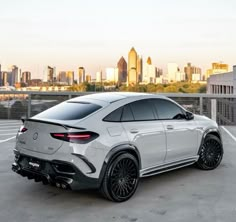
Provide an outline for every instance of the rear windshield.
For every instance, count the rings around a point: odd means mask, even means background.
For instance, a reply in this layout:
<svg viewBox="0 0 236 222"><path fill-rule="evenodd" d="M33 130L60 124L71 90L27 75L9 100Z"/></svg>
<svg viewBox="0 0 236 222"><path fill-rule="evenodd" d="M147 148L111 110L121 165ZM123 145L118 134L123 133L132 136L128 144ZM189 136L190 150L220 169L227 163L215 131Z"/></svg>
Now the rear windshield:
<svg viewBox="0 0 236 222"><path fill-rule="evenodd" d="M90 103L82 102L64 102L49 109L35 116L37 118L51 119L60 120L74 120L81 119L87 116L101 108L99 105Z"/></svg>

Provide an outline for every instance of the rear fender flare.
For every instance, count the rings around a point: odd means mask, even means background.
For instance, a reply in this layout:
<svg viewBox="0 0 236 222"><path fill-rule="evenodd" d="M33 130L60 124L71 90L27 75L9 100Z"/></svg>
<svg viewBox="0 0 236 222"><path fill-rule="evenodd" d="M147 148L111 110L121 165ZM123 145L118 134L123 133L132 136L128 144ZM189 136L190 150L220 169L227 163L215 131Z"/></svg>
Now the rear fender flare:
<svg viewBox="0 0 236 222"><path fill-rule="evenodd" d="M112 148L106 156L104 161L99 177L99 179L100 185L102 181L105 174L107 168L112 161L113 160L119 155L125 152L128 152L135 153L136 157L139 164L139 169L141 169L141 159L140 154L137 148L134 146L130 144L125 144L117 146L113 148Z"/></svg>

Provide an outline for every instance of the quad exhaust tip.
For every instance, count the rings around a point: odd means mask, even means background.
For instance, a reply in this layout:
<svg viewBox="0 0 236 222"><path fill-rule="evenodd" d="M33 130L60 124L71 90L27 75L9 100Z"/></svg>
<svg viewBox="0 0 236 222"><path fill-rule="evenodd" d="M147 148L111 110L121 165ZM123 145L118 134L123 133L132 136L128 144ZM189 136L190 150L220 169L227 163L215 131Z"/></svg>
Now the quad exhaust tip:
<svg viewBox="0 0 236 222"><path fill-rule="evenodd" d="M17 173L19 173L21 169L20 167L17 163L13 163L12 166L12 170Z"/></svg>
<svg viewBox="0 0 236 222"><path fill-rule="evenodd" d="M57 181L55 184L57 188L61 188L65 190L69 189L69 185L65 182Z"/></svg>

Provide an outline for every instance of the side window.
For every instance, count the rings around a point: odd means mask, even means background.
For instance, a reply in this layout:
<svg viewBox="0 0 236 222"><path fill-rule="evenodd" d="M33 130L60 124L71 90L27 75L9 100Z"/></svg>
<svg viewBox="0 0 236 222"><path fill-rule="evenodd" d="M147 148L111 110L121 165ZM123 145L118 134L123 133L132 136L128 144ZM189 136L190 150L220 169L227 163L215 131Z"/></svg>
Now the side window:
<svg viewBox="0 0 236 222"><path fill-rule="evenodd" d="M182 109L178 106L172 102L168 100L162 99L154 99L156 100L152 100L155 107L157 111L158 115L158 119L165 119L163 120L172 119L183 119L184 117L184 115Z"/></svg>
<svg viewBox="0 0 236 222"><path fill-rule="evenodd" d="M130 105L134 118L135 121L139 121L154 120L156 119L154 115L152 104L148 101L150 100L141 100L131 103Z"/></svg>
<svg viewBox="0 0 236 222"><path fill-rule="evenodd" d="M133 113L132 112L129 105L125 105L123 109L123 113L122 116L121 121L134 121Z"/></svg>
<svg viewBox="0 0 236 222"><path fill-rule="evenodd" d="M109 122L120 122L123 109L123 107L121 107L117 109L106 116L103 120Z"/></svg>

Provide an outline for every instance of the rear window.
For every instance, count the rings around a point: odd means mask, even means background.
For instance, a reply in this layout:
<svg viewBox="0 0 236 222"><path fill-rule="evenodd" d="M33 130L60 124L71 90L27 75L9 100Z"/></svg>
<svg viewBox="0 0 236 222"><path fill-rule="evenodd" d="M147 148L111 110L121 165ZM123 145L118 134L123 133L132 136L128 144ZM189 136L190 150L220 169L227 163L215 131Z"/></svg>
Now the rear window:
<svg viewBox="0 0 236 222"><path fill-rule="evenodd" d="M60 120L74 120L81 119L87 116L101 108L99 105L90 103L82 102L64 102L49 109L35 116L37 118L51 119Z"/></svg>
<svg viewBox="0 0 236 222"><path fill-rule="evenodd" d="M104 121L111 122L120 122L123 109L123 107L121 107L116 110L112 112L103 119Z"/></svg>

